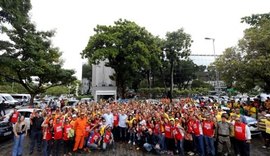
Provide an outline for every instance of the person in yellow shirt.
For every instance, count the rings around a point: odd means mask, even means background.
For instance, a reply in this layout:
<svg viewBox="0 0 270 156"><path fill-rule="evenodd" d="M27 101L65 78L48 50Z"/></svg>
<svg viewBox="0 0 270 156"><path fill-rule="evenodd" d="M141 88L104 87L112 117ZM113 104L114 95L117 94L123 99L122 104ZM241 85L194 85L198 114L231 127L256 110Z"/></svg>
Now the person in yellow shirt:
<svg viewBox="0 0 270 156"><path fill-rule="evenodd" d="M251 106L249 110L249 115L254 118L257 118L257 114L256 116L257 113L257 110L255 106L253 105L255 104L251 104Z"/></svg>
<svg viewBox="0 0 270 156"><path fill-rule="evenodd" d="M266 115L267 119L265 122L266 128L266 134L265 141L265 145L269 150L270 146L270 114L268 114Z"/></svg>

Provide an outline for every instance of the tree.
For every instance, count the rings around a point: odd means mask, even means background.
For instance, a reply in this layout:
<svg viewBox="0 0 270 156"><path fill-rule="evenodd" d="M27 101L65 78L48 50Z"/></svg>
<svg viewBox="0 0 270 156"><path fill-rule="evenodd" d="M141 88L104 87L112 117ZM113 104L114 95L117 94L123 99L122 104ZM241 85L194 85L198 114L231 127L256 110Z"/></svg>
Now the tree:
<svg viewBox="0 0 270 156"><path fill-rule="evenodd" d="M239 91L244 92L248 92L256 86L260 86L266 92L270 92L270 68L269 64L270 60L270 32L269 34L270 26L270 13L266 14L262 14L254 15L242 18L242 22L248 23L251 27L246 29L244 32L244 36L239 42L237 46L233 48L229 48L225 50L224 55L219 57L215 63L217 66L222 78L229 86L233 86Z"/></svg>
<svg viewBox="0 0 270 156"><path fill-rule="evenodd" d="M21 84L28 92L31 96L30 104L33 104L34 96L40 93L44 93L47 89L56 86L68 84L77 79L73 75L75 71L71 70L62 69L62 62L60 58L61 54L58 49L52 46L51 42L51 38L55 33L52 31L37 31L35 25L30 21L29 12L31 9L31 5L30 0L16 0L12 1L6 0L2 0L0 3L0 29L2 34L7 36L7 40L0 39L0 50L1 54L0 65L0 77L4 78L10 81Z"/></svg>
<svg viewBox="0 0 270 156"><path fill-rule="evenodd" d="M209 84L204 82L205 81L197 80L193 80L191 84L191 88L193 89L200 88L206 88L210 90L214 89L214 87L213 86Z"/></svg>
<svg viewBox="0 0 270 156"><path fill-rule="evenodd" d="M93 79L92 78L92 65L87 63L85 64L83 64L82 69L82 78L87 78L89 80Z"/></svg>
<svg viewBox="0 0 270 156"><path fill-rule="evenodd" d="M168 32L166 35L166 40L165 40L163 49L166 54L166 56L170 63L170 89L169 96L172 102L173 87L174 83L173 76L175 64L176 61L180 59L187 58L190 54L191 53L190 49L192 41L190 35L184 32L184 30L183 28L173 32Z"/></svg>
<svg viewBox="0 0 270 156"><path fill-rule="evenodd" d="M198 67L192 60L188 59L186 60L179 60L176 62L175 69L174 78L174 82L178 87L180 89L187 89L188 85L189 87L189 82L196 78L196 74L199 68Z"/></svg>
<svg viewBox="0 0 270 156"><path fill-rule="evenodd" d="M108 60L106 66L110 67L115 70L115 74L110 77L116 81L116 85L118 89L119 96L125 97L126 88L132 85L132 83L140 79L142 73L150 69L150 60L159 60L155 59L156 55L160 50L157 45L154 37L144 28L139 26L134 22L129 21L120 19L111 26L99 25L94 29L95 35L91 36L88 43L86 47L81 54L83 58L88 58L90 63L97 64L101 61Z"/></svg>

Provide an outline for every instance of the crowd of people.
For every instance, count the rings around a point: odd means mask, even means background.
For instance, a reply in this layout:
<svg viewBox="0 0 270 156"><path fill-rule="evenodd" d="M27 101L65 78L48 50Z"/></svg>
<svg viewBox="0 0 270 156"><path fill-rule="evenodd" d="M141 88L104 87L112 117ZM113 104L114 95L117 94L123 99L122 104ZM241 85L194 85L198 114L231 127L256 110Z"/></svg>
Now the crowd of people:
<svg viewBox="0 0 270 156"><path fill-rule="evenodd" d="M215 102L206 102L197 104L195 101L189 98L185 98L173 103L163 99L158 103L152 103L145 101L131 101L124 103L101 101L97 103L81 102L74 107L58 107L54 108L47 106L41 111L34 111L30 117L30 132L31 143L29 151L30 156L35 150L35 144L38 151L43 153L44 156L56 156L60 155L59 151L63 151L64 155L71 155L74 153L86 153L97 150L110 150L115 151L117 144L127 143L139 150L156 154L176 155L191 155L208 156L223 155L250 156L251 133L249 128L242 115L247 115L254 116L252 107L256 107L255 116L259 118L260 128L264 137L265 144L264 148L270 148L270 123L269 108L259 111L261 106L265 107L270 100L259 104L252 103L248 104L231 101L225 104L219 104ZM23 118L15 109L11 116L10 120L14 125L14 139L13 156L22 155L24 138L27 134L27 127ZM226 111L221 109L223 105L231 109Z"/></svg>

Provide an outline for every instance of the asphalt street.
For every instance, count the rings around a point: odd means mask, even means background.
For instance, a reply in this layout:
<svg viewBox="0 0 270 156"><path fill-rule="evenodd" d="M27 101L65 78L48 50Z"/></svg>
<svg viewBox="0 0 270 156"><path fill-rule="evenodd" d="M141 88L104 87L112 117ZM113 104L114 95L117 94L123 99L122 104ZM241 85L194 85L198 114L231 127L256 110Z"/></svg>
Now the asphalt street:
<svg viewBox="0 0 270 156"><path fill-rule="evenodd" d="M107 152L95 151L91 151L90 153L76 154L74 155L84 155L103 156L109 156L113 155L118 156L141 156L143 155L148 156L152 156L152 154L146 153L141 150L137 151L135 148L135 146L130 145L126 143L125 144L121 144L117 143L115 152L114 152L111 150L105 151ZM251 156L270 156L270 149L262 149L263 142L261 137L259 136L253 136L251 146ZM0 155L3 156L9 156L11 155L13 143L13 139L11 138L7 138L9 139L1 140L0 143ZM24 156L29 156L30 140L28 135L24 141ZM32 155L33 156L39 156L43 154L41 153L40 153L36 149ZM65 147L61 147L63 148L59 150L61 151ZM132 149L129 148L132 147Z"/></svg>

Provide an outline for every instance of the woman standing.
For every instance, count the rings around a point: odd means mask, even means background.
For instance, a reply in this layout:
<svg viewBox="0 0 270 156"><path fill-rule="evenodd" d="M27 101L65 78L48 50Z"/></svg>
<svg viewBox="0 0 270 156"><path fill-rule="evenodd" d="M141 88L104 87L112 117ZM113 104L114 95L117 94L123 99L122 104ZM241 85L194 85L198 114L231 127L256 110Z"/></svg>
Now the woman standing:
<svg viewBox="0 0 270 156"><path fill-rule="evenodd" d="M13 149L12 156L21 156L23 152L23 142L24 138L27 134L27 129L26 124L24 120L25 119L24 116L20 116L18 120L14 125L13 127L14 139L14 145Z"/></svg>
<svg viewBox="0 0 270 156"><path fill-rule="evenodd" d="M53 122L54 119L49 117L43 122L42 126L43 128L43 156L47 156L51 155L51 153L53 146L53 139L52 137L54 133Z"/></svg>

